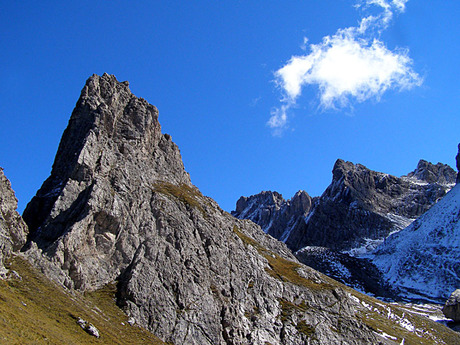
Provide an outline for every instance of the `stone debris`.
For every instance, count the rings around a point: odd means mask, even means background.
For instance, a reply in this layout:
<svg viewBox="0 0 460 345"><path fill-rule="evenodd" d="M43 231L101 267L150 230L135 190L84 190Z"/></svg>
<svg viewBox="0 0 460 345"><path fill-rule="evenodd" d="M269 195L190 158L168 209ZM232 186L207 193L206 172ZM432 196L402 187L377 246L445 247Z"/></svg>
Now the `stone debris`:
<svg viewBox="0 0 460 345"><path fill-rule="evenodd" d="M89 334L97 338L101 337L100 336L99 330L92 324L80 318L78 318L77 322L81 327L84 330Z"/></svg>

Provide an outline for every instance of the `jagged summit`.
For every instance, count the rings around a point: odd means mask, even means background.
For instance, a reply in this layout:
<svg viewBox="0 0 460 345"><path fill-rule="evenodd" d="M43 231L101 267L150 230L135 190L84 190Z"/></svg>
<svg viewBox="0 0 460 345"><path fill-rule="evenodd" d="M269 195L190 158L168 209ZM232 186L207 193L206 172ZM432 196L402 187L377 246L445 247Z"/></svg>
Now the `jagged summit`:
<svg viewBox="0 0 460 345"><path fill-rule="evenodd" d="M65 231L44 231L48 223L56 221L52 215L59 215L58 223L63 224L67 222L61 213L71 205L63 204L62 195L82 195L83 192L90 193L99 187L94 184L98 177L104 176L112 181L110 185L113 191L125 187L129 172L141 169L149 173L139 175L138 186L151 184L156 180L165 180L174 183L191 185L189 176L184 169L179 150L168 135L161 135L161 127L158 121L158 110L143 99L135 96L130 92L128 82L118 82L113 75L105 74L101 76L93 75L88 79L61 139L51 174L25 209L23 217L29 226L32 238L36 237L35 231L42 226L40 238L52 241ZM50 214L50 219L45 219Z"/></svg>
<svg viewBox="0 0 460 345"><path fill-rule="evenodd" d="M186 186L193 190L188 173L185 172L179 150L168 135L161 134L161 127L158 121L158 110L146 101L133 95L129 89L127 82L118 82L113 74L100 76L94 75L87 80L61 140L50 176L27 206L22 216L30 228L30 239L66 268L70 276L64 279L69 286L85 287L102 284L118 275L120 270L129 263L125 251L131 252L135 250L130 244L127 248L115 248L125 241L126 232L120 233L120 229L138 228L141 220L130 217L133 212L145 209L148 201L146 190L152 190L158 181ZM79 244L77 238L70 236L76 230L92 236L84 251ZM92 263L85 266L84 261ZM99 269L99 265L108 269Z"/></svg>
<svg viewBox="0 0 460 345"><path fill-rule="evenodd" d="M295 226L297 222L301 222L310 209L312 204L312 199L304 190L299 190L291 199L285 200L279 192L264 191L258 194L247 197L241 196L236 205L236 210L232 212L232 215L241 219L250 219L262 227L265 232L278 239L282 239L289 234L289 228Z"/></svg>
<svg viewBox="0 0 460 345"><path fill-rule="evenodd" d="M415 178L424 183L437 183L445 185L451 185L455 183L456 173L449 165L445 164L439 162L435 165L431 163L424 160L420 160L415 170L407 175L402 177Z"/></svg>
<svg viewBox="0 0 460 345"><path fill-rule="evenodd" d="M292 212L286 213L286 209L280 206L283 202L278 202L277 207L272 206L259 195L239 199L235 216L252 220L259 224L266 232L283 241L294 251L298 250L306 246L320 246L341 251L358 249L363 252L372 249L393 231L400 230L426 211L455 184L455 171L448 166L440 163L434 164L421 160L415 170L407 175L399 178L391 175L371 170L361 164L355 164L338 158L332 170L332 182L320 197L311 198L307 208L300 208L298 212Z"/></svg>

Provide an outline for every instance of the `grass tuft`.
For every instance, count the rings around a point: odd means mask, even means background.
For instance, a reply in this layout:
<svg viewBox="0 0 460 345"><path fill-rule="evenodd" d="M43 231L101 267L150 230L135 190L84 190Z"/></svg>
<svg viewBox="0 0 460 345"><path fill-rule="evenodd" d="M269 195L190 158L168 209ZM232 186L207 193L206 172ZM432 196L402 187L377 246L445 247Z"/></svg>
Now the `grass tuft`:
<svg viewBox="0 0 460 345"><path fill-rule="evenodd" d="M202 205L202 200L203 196L197 188L194 188L185 184L176 185L168 182L162 181L158 181L153 186L153 190L156 192L161 193L165 195L174 197L184 204L197 209L206 217L206 213Z"/></svg>

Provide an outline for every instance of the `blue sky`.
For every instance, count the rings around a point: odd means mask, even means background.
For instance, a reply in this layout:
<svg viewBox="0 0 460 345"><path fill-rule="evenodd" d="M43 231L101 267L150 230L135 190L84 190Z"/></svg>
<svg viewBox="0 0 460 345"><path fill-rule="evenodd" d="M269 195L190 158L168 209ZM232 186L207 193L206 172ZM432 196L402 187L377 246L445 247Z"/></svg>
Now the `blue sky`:
<svg viewBox="0 0 460 345"><path fill-rule="evenodd" d="M372 169L400 176L414 169L419 159L453 165L459 140L460 82L460 2L453 0L436 2L415 0L231 1L3 1L0 5L0 80L2 87L0 95L0 163L17 194L20 212L49 175L60 138L86 79L92 74L113 73L120 81L129 80L132 92L159 107L162 131L170 134L181 150L186 169L203 193L214 198L227 211L233 210L238 197L275 189L288 199L301 188L313 196L320 195L331 181L331 171L336 158L363 164ZM311 65L295 65L296 60Z"/></svg>

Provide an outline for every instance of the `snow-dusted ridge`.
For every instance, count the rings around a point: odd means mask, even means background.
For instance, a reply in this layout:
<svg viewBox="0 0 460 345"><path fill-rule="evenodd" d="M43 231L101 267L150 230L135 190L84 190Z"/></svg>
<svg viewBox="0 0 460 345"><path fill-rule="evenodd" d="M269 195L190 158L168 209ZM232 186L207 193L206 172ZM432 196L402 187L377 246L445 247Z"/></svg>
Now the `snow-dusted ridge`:
<svg viewBox="0 0 460 345"><path fill-rule="evenodd" d="M385 242L372 253L372 261L382 272L386 281L401 292L401 295L411 299L421 298L419 299L444 301L453 290L460 287L460 267L459 263L460 255L460 185L456 185L451 191L428 211L406 228L388 237Z"/></svg>

